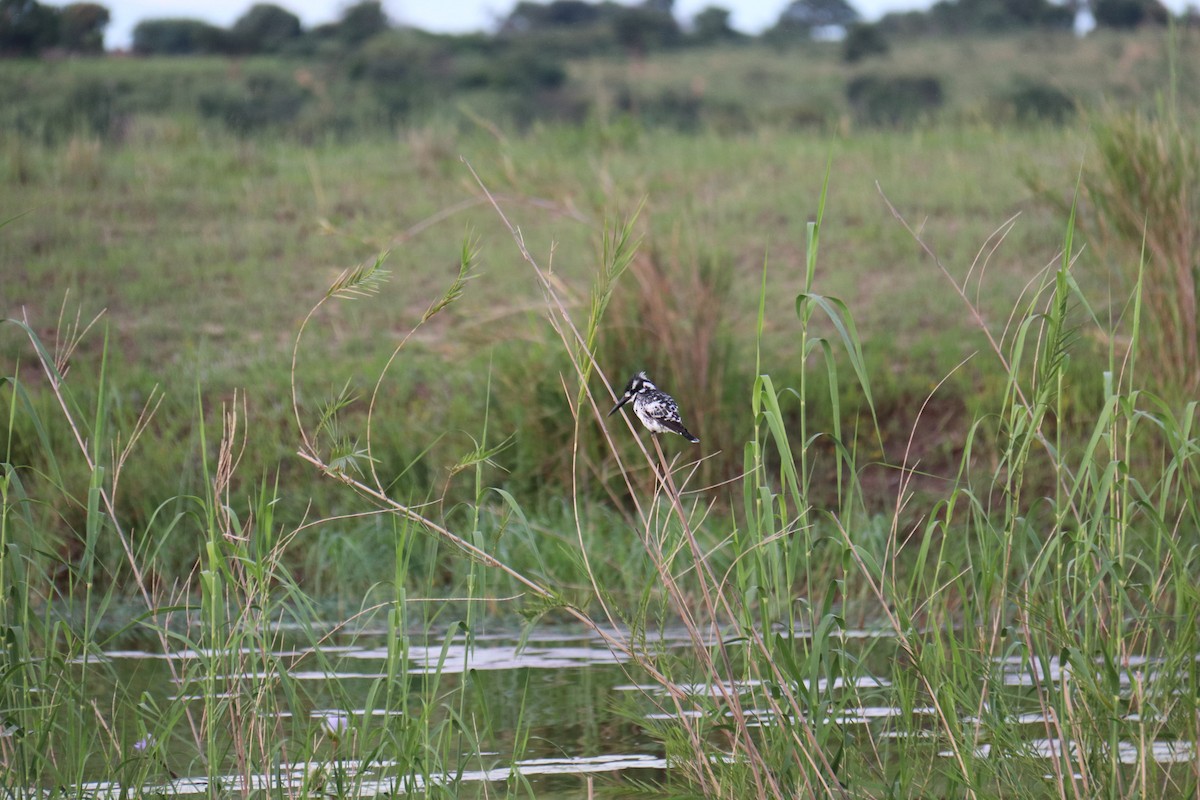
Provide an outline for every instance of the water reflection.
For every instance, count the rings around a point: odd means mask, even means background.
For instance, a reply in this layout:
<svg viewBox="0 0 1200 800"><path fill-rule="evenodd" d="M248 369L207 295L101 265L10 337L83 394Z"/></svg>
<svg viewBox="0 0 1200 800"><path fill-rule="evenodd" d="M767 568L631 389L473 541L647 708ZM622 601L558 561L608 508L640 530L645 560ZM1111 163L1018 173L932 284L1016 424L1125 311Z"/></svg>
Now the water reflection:
<svg viewBox="0 0 1200 800"><path fill-rule="evenodd" d="M501 767L485 770L466 770L453 775L445 774L426 779L421 776L377 777L379 772L399 766L396 762L383 761L364 762L341 760L332 765L342 779L353 782L354 796L361 797L420 792L434 785L481 784L507 781L515 771L525 778L544 776L579 776L635 770L661 770L666 768L666 759L657 756L634 754L616 754L592 757L519 759L510 767ZM330 764L318 762L299 762L282 765L275 774L251 776L248 780L237 774L225 775L215 779L180 778L160 785L137 787L141 795L180 796L206 795L212 790L225 794L232 792L283 790L294 791L312 787L331 768ZM123 800L129 796L129 788L112 781L97 781L81 785L81 792L97 800L108 798Z"/></svg>
<svg viewBox="0 0 1200 800"><path fill-rule="evenodd" d="M468 670L563 669L614 664L626 660L623 655L602 646L587 647L531 645L520 647L516 644L502 645L468 645L458 643L446 646L425 646L408 648L404 655L409 672L437 672L441 674L461 673ZM345 657L354 659L385 660L389 657L386 649L365 649L345 652Z"/></svg>
<svg viewBox="0 0 1200 800"><path fill-rule="evenodd" d="M1115 751L1117 760L1124 765L1136 765L1148 760L1161 764L1180 764L1193 762L1199 757L1195 742L1159 740L1147 742L1144 746L1128 741L1119 741ZM1083 753L1074 741L1048 738L1040 738L1023 741L1020 752L1047 759L1059 759L1066 756L1072 760L1078 759ZM995 755L1013 754L1013 750L996 748L989 744L982 744L975 751L978 757L987 758ZM943 751L938 754L943 757L954 757L952 751Z"/></svg>
<svg viewBox="0 0 1200 800"><path fill-rule="evenodd" d="M279 721L279 729L301 741L344 745L368 729L404 725L414 704L463 690L455 715L488 719L488 736L461 771L421 777L386 753L378 760L299 761L275 765L271 775L219 777L221 792L311 790L330 769L352 784L354 797L414 792L456 780L481 787L519 775L526 780L667 768L659 746L636 722L710 718L712 701L731 695L749 698L742 712L752 728L797 723L768 708L767 692L779 691L781 686L758 681L647 683L627 655L607 647L603 638L586 631L545 630L524 637L511 633L419 639L389 651L387 631L354 633L319 648L281 646L269 653L250 650L222 652L188 649L169 652L114 650L87 659L107 663L126 686L125 697L148 696L185 704L224 702L236 706L248 683L289 689L258 718ZM824 707L822 724L842 726L851 738L873 743L912 739L930 756L947 745L932 705L896 705L906 668L893 659L896 648L882 645L856 664L860 674L788 683L791 692L837 697L836 707ZM981 742L974 752L978 758L1020 756L1050 759L1077 758L1079 748L1070 739L1036 738L1036 734L1056 733L1045 713L1028 702L1029 688L1072 681L1071 663L1014 657L994 659L993 686L1006 694L1005 716L985 704L957 717L959 724L977 727L988 739L986 726L1030 727L1018 751ZM1139 742L1114 740L1112 757L1124 765L1194 763L1199 755L1193 742L1171 740ZM157 786L128 787L107 780L84 784L79 791L97 798L163 794L194 795L215 793L217 779L180 778ZM174 763L196 764L196 746L176 733L172 743L139 738L132 746L136 754L153 748ZM1162 661L1142 658L1122 664L1117 679L1121 688L1162 678ZM691 644L685 632L666 631L653 639L664 650ZM890 635L873 631L845 631L840 638L867 646ZM695 708L664 712L660 697L692 698ZM392 676L388 704L375 691ZM138 730L136 712L130 708L124 727ZM499 752L522 755L507 764ZM1120 720L1137 723L1138 714L1126 713ZM641 694L643 705L628 713Z"/></svg>

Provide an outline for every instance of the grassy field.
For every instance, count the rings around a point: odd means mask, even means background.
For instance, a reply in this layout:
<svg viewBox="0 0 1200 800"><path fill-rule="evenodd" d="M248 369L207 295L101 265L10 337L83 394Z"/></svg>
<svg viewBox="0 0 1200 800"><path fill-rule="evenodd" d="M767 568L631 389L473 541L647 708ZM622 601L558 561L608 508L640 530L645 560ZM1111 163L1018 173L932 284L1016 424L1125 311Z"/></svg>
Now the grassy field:
<svg viewBox="0 0 1200 800"><path fill-rule="evenodd" d="M844 299L858 322L889 439L904 440L926 391L984 343L950 285L888 210L885 196L922 234L961 280L995 230L1019 214L977 289L986 314L1001 325L1028 281L1058 256L1063 220L1031 194L1018 175L1021 168L1046 176L1067 197L1087 145L1080 130L1053 128L1011 131L951 128L904 134L872 132L841 137L774 133L737 137L646 132L617 143L589 142L589 134L561 129L502 141L483 135L416 134L400 141L321 148L204 136L182 141L161 132L133 148L75 142L62 149L23 151L28 177L5 197L4 216L27 213L3 229L0 251L6 265L5 315L27 318L43 336L52 332L62 307L89 320L101 310L109 346L109 380L131 413L156 385L166 394L157 422L173 435L148 447L129 468L130 481L143 471L149 485L129 497L142 517L197 476L197 394L210 415L239 388L249 403L253 441L245 462L250 476L281 469L285 487L304 480L309 470L289 457L295 443L287 397L292 342L302 315L341 270L386 251L392 278L377 297L327 310L306 340L296 375L309 407L347 383L366 388L392 349L455 275L464 238L476 243L480 263L461 300L423 328L388 381L379 418L393 462L404 463L433 446L431 464L452 465L467 451L490 398L490 427L497 442L513 437L493 478L551 504L567 483L555 444L570 428L559 380L563 356L549 341L537 285L460 157L470 162L521 230L531 251L552 262L582 314L607 222L633 216L643 244L613 302L613 323L601 333L602 366L614 383L643 367L681 397L705 439L712 481L739 471L761 274L765 263L771 289L763 338L764 365L788 383L800 372L793 303L803 284L803 237L829 163L830 187L817 290ZM959 424L994 370L982 359L957 373L944 403ZM95 370L105 335L96 331L74 359L79 371ZM410 475L409 491L443 491L444 467L430 466L426 475ZM6 360L33 366L25 344L10 335L4 344ZM1101 267L1079 270L1081 283L1105 292L1111 279ZM665 295L657 312L643 304L635 277L657 282L644 291ZM722 293L706 298L691 276L706 269ZM927 446L950 454L955 445L934 439Z"/></svg>
<svg viewBox="0 0 1200 800"><path fill-rule="evenodd" d="M659 732L692 790L710 796L809 794L993 796L1038 787L1057 797L1195 789L1190 768L1130 770L1113 756L1117 742L1195 737L1194 634L1197 615L1194 402L1157 380L1152 360L1134 346L1144 336L1137 248L1120 243L1089 193L1071 218L1080 173L1093 169L1101 111L1060 124L1003 124L962 101L982 72L953 76L955 114L887 130L851 122L732 125L705 117L688 133L623 117L509 130L473 115L343 140L237 135L188 115L130 115L116 137L83 130L60 141L8 132L0 138L0 269L5 418L0 590L13 670L3 685L17 731L71 731L72 686L48 688L38 665L79 656L132 626L167 648L180 643L233 660L274 646L261 620L293 617L316 643L318 606L343 615L369 605L387 616L397 672L410 617L408 595L465 597L464 625L485 614L622 621L632 633L613 643L663 686L744 680L748 697L721 691ZM829 690L864 674L838 642L848 624L879 625L889 632L887 703L926 710L897 722L907 737L856 742L830 718L856 701ZM198 723L180 706L145 712L147 730L192 741L210 775L230 761L213 732L228 720L248 744L236 757L275 764L258 714L211 699ZM602 376L617 390L640 368L676 396L701 445L652 440L613 417ZM94 741L0 740L13 786L66 784ZM649 97L677 91L693 53L635 66L574 64L573 80L604 87L635 79ZM773 88L785 53L753 65L750 50L716 53L703 93L737 95L754 80ZM1033 708L1084 748L1057 758L1050 782L1010 720ZM684 657L664 657L636 633L678 618L694 645ZM193 613L201 626L183 640L169 621L112 611L123 601ZM981 51L1010 65L1071 55L1021 39ZM1105 91L1089 60L1142 41L1094 39L1079 45L1078 73ZM1017 663L1035 677L1036 692L1011 697L999 665ZM1128 67L1143 95L1161 76L1149 55ZM244 687L256 699L290 684L283 673ZM397 732L382 726L354 752L366 758ZM779 724L754 732L742 706L767 710ZM56 604L83 606L82 625L63 623ZM737 631L737 649L712 640L710 626ZM921 64L950 73L943 44ZM1067 663L1078 681L1037 683ZM1146 683L1150 659L1169 680ZM237 666L214 660L198 678ZM989 761L983 742L1013 755ZM35 685L47 703L22 702ZM737 753L725 769L710 756Z"/></svg>
<svg viewBox="0 0 1200 800"><path fill-rule="evenodd" d="M118 142L144 135L147 117L168 118L184 128L222 129L240 136L266 135L313 144L332 139L343 142L433 125L462 131L481 123L517 133L542 123L600 126L644 125L682 131L750 134L765 129L835 131L897 123L907 127L934 122L1004 125L1071 119L1080 110L1094 111L1107 105L1153 107L1156 95L1171 85L1189 108L1198 104L1195 30L1100 31L1081 39L1065 32L1033 32L1003 36L892 38L888 55L847 65L839 42L801 43L780 49L760 43L663 51L641 58L595 58L560 61L529 44L531 59L550 59L563 79L547 87L521 68L528 60L498 60L480 73L479 56L462 52L451 39L433 40L418 48L402 34L374 45L367 56L304 60L267 57L159 59L150 70L142 58L16 62L0 64L0 129L29 139L62 143L77 134ZM471 76L491 76L480 86ZM927 81L923 91L910 81Z"/></svg>
<svg viewBox="0 0 1200 800"><path fill-rule="evenodd" d="M1038 32L996 37L899 38L891 44L889 56L848 65L842 61L840 42L817 43L780 51L758 46L682 52L641 62L593 60L574 65L572 74L601 109L612 109L614 99L627 95L653 111L655 97L695 102L697 121L736 132L764 125L820 127L831 124L846 127L862 123L846 98L846 86L856 78L879 76L933 76L942 84L943 104L925 113L935 119L1007 125L1026 114L1038 115L1038 109L1021 101L1029 86L1056 91L1086 110L1109 104L1142 104L1170 83L1172 67L1162 31L1133 34L1102 32L1083 38L1060 32ZM1198 66L1188 51L1194 32L1182 32L1175 67L1180 90L1193 104L1197 100L1190 77Z"/></svg>

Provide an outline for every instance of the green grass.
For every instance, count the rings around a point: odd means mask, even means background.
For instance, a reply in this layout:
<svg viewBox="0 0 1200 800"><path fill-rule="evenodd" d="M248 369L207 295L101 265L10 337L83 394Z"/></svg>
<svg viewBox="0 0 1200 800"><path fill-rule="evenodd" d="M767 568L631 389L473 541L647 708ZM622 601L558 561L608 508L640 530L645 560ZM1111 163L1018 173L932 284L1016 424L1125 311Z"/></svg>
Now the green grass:
<svg viewBox="0 0 1200 800"><path fill-rule="evenodd" d="M377 300L327 308L315 322L297 367L304 400L310 409L347 384L361 393L399 338L445 287L464 237L478 241L483 255L462 299L421 329L400 371L382 386L390 413L378 415L389 458L402 465L430 446L439 465L453 463L473 447L467 436L485 403L491 375L493 430L515 442L496 458L505 485L564 485L553 442L562 395L556 374L564 365L541 318L537 289L467 178L459 153L478 168L540 258L557 248L556 272L582 289L590 282L604 222L645 202L636 230L645 243L631 270L687 276L701 263L730 275L720 304L726 367L715 385L692 384L698 375L663 361L658 347L612 352L614 372L645 368L693 405L699 428L728 451L717 478L736 473L746 427L739 420L752 375L747 369L760 267L767 260L771 286L762 348L795 376L789 320L802 279L802 236L827 159L832 163L825 252L817 276L825 293L843 298L858 317L867 359L887 374L879 377L887 425L906 433L914 399L982 343L946 286L890 214L880 192L938 241L941 258L964 276L980 244L1005 218L1024 211L989 264L981 299L990 318L1002 321L1031 273L1056 257L1059 221L1039 208L1013 167L1060 175L1065 193L1084 145L1080 132L1054 129L1010 131L951 128L904 135L868 132L831 141L816 135L768 133L748 138L647 132L626 143L602 144L590 160L577 157L578 148L596 145L582 132L561 128L499 142L481 134L449 135L432 155L416 136L406 141L317 148L204 136L190 143L154 139L137 148L103 145L87 160L105 176L96 184L80 180L77 149L25 147L31 177L5 195L0 216L28 213L2 230L0 253L9 280L5 311L49 331L65 298L68 315L105 313L111 364L126 413L133 414L155 384L167 395L155 423L172 434L147 449L127 474L150 509L198 475L191 449L165 445L194 440L196 394L201 391L207 408L243 389L252 419L248 474L281 471L284 487L305 476L288 454L295 444L283 395L298 312L344 268L387 249L394 278ZM617 288L616 322L602 333L601 347L628 346L644 336L627 283ZM418 465L407 491L444 491L445 474ZM956 377L968 397L991 379L969 366ZM5 337L5 358L29 362L20 338ZM76 359L85 370L100 340L90 336ZM414 438L409 430L446 432ZM687 348L692 330L676 334Z"/></svg>

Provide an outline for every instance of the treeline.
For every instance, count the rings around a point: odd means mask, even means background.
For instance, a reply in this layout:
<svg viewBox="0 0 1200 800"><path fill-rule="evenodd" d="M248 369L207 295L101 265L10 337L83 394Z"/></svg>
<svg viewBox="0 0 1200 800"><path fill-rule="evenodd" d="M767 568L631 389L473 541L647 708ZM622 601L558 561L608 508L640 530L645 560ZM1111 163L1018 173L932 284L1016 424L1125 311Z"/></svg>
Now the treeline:
<svg viewBox="0 0 1200 800"><path fill-rule="evenodd" d="M1089 13L1098 27L1126 29L1148 24L1166 24L1173 15L1159 0L939 0L927 10L891 13L872 25L864 25L859 11L847 0L792 0L783 7L775 23L756 38L732 28L729 9L711 4L683 23L674 12L674 0L645 0L629 5L608 0L552 0L548 3L520 0L492 33L456 37L468 48L478 45L479 38L536 43L540 52L568 57L609 53L637 53L758 39L780 45L843 32L871 42L857 45L868 53L885 37L1009 32L1025 29L1072 29L1081 13ZM357 47L377 35L395 29L376 0L366 0L348 8L339 21L304 30L298 17L279 5L256 3L227 30L196 20L165 19L145 20L134 31L133 50L145 54L258 54L335 55ZM1179 19L1186 24L1196 22L1192 7Z"/></svg>
<svg viewBox="0 0 1200 800"><path fill-rule="evenodd" d="M0 56L16 57L33 56L56 50L67 53L98 54L104 51L104 31L110 21L110 11L98 3L84 2L74 3L61 8L42 4L34 0L0 0Z"/></svg>
<svg viewBox="0 0 1200 800"><path fill-rule="evenodd" d="M227 29L200 20L175 18L148 19L139 23L133 31L132 48L137 55L198 55L213 54L232 55L281 54L307 57L340 54L356 49L368 40L391 29L392 25L378 1L365 0L347 8L339 21L305 29L298 16L278 5L261 3L252 6Z"/></svg>
<svg viewBox="0 0 1200 800"><path fill-rule="evenodd" d="M939 0L930 9L889 14L873 25L862 25L860 14L847 0L792 0L782 10L774 25L755 38L732 29L729 10L712 4L682 24L674 13L673 0L646 0L630 5L610 1L554 0L548 3L520 0L493 32L455 37L465 49L481 49L481 39L535 43L542 54L566 57L610 52L641 53L679 47L759 39L778 44L807 39L838 29L849 34L848 50L861 56L886 50L886 37L988 33L1034 28L1072 28L1081 13L1088 12L1099 27L1124 28L1167 23L1172 13L1158 0ZM229 29L195 19L167 18L143 20L134 28L132 50L143 55L241 55L274 54L304 57L339 56L354 51L375 37L398 29L375 0L365 0L347 8L338 21L306 29L297 15L277 4L253 4ZM59 8L30 0L0 0L0 56L33 56L51 52L94 54L103 52L103 35L111 16L106 6L86 1ZM1180 19L1186 24L1196 21L1193 8Z"/></svg>
<svg viewBox="0 0 1200 800"><path fill-rule="evenodd" d="M645 0L638 5L578 0L520 1L490 34L438 35L393 23L376 0L367 0L348 7L337 21L306 29L294 14L275 4L254 5L228 29L193 20L146 20L137 26L133 46L141 54L227 57L163 58L150 69L138 58L106 59L102 65L60 58L53 69L6 68L0 78L0 131L54 143L81 134L119 141L133 133L140 120L155 118L218 127L240 136L268 132L305 141L352 137L440 120L486 119L518 129L541 122L583 124L593 120L631 120L641 125L682 130L748 130L759 124L819 126L851 120L861 125L907 126L957 113L1004 121L1062 121L1085 99L1070 82L1010 65L985 68L986 97L975 90L967 109L945 79L908 55L955 42L947 32L983 40L994 33L1070 29L1080 8L1046 0L942 0L927 11L891 15L867 25L847 0L791 0L770 29L753 38L733 30L726 9L709 7L681 26L669 0ZM0 0L0 41L6 53L97 52L107 11L91 3L49 10L32 0ZM757 92L705 81L702 52L686 51L719 43L745 51L752 61L825 64L837 51L849 66L816 82L780 76ZM604 75L606 58L669 52L683 73L652 83L617 72L600 87L576 77L576 69ZM1158 0L1094 0L1089 10L1102 19L1103 3L1135 3L1142 10L1139 25L1169 18ZM831 28L845 33L839 44L826 41ZM748 74L737 79L749 87L758 81Z"/></svg>

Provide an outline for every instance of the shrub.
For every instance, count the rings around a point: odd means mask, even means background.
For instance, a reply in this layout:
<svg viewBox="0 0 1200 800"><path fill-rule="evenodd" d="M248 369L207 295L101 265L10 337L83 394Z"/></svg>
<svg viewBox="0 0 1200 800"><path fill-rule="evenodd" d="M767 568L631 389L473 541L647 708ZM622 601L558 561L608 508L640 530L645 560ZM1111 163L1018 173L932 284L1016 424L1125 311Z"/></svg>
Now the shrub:
<svg viewBox="0 0 1200 800"><path fill-rule="evenodd" d="M1024 79L1020 79L1002 99L1002 103L1015 119L1025 122L1036 122L1043 121L1061 124L1074 115L1076 108L1074 99L1063 91L1049 84Z"/></svg>
<svg viewBox="0 0 1200 800"><path fill-rule="evenodd" d="M62 130L70 127L81 128L91 134L105 135L112 131L119 121L119 112L120 98L128 89L119 82L108 81L91 77L84 77L73 85L64 99L62 108L63 118Z"/></svg>
<svg viewBox="0 0 1200 800"><path fill-rule="evenodd" d="M683 132L696 132L700 127L702 119L703 103L700 97L691 92L671 89L663 89L652 96L637 95L634 89L624 85L616 94L615 101L616 108L637 119L647 127L664 126Z"/></svg>
<svg viewBox="0 0 1200 800"><path fill-rule="evenodd" d="M298 116L308 97L308 92L293 81L271 74L250 75L242 85L224 86L213 88L200 95L198 102L200 112L205 117L217 120L237 133L245 133L266 128L283 126L290 123Z"/></svg>
<svg viewBox="0 0 1200 800"><path fill-rule="evenodd" d="M461 69L458 85L468 88L492 88L522 92L530 92L559 88L566 82L567 74L564 64L559 58L532 48L513 46L499 53L481 57L474 61L471 69Z"/></svg>
<svg viewBox="0 0 1200 800"><path fill-rule="evenodd" d="M397 30L376 36L361 47L349 65L350 77L364 82L393 119L409 113L415 108L425 106L434 99L447 93L455 86L456 68L454 54L447 48L439 45L434 38L411 31Z"/></svg>
<svg viewBox="0 0 1200 800"><path fill-rule="evenodd" d="M846 96L857 117L862 121L874 124L899 125L912 123L940 107L945 102L940 80L931 76L903 76L887 77L875 75L864 75L854 79L847 85Z"/></svg>
<svg viewBox="0 0 1200 800"><path fill-rule="evenodd" d="M848 63L855 63L869 57L886 55L890 48L879 26L866 24L855 24L848 29L843 44L843 60Z"/></svg>

